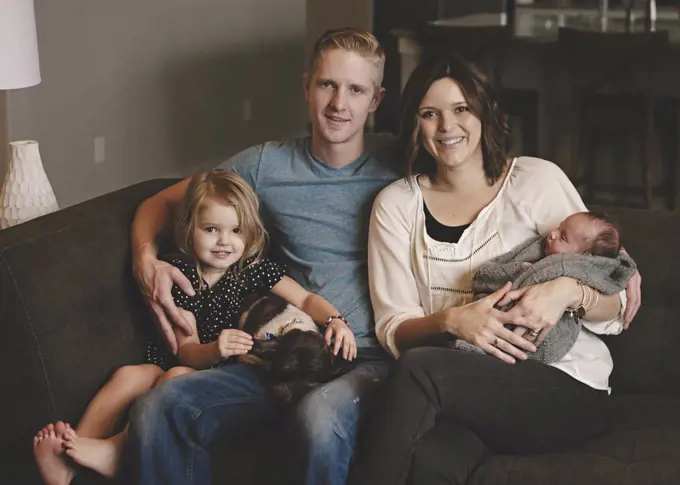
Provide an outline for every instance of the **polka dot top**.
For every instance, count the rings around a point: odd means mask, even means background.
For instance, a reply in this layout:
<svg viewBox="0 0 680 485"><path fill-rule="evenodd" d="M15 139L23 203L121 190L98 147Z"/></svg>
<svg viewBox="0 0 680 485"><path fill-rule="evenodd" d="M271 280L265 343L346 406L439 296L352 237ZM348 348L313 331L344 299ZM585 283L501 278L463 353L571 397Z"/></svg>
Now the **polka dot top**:
<svg viewBox="0 0 680 485"><path fill-rule="evenodd" d="M173 286L172 293L174 301L177 306L193 313L196 323L200 344L215 342L223 329L238 328L238 319L244 299L251 294L269 290L285 276L285 268L270 259L264 258L255 264L246 263L246 267L239 273L234 264L223 277L210 288L204 281L203 289L200 291L199 275L195 265L181 258L174 258L168 261L180 270L190 281L197 294L193 297L185 294L177 285ZM165 369L178 364L175 357L165 349L164 345L157 342L151 342L148 347L147 362L153 363Z"/></svg>

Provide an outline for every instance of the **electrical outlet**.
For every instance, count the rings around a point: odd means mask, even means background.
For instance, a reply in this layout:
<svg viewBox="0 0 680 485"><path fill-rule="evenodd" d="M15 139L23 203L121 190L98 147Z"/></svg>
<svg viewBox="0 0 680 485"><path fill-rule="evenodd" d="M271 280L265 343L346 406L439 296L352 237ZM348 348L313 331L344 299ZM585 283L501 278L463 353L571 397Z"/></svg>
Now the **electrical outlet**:
<svg viewBox="0 0 680 485"><path fill-rule="evenodd" d="M94 138L94 160L96 164L100 164L104 162L106 158L105 149L105 138L102 136L98 136Z"/></svg>

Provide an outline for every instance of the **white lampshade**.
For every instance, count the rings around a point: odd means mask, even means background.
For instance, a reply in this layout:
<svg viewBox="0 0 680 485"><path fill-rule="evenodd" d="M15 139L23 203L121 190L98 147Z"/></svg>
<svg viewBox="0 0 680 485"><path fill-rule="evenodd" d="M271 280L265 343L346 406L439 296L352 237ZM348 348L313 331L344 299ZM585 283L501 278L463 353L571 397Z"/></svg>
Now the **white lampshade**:
<svg viewBox="0 0 680 485"><path fill-rule="evenodd" d="M29 87L37 84L41 81L33 0L0 0L0 89L15 89Z"/></svg>

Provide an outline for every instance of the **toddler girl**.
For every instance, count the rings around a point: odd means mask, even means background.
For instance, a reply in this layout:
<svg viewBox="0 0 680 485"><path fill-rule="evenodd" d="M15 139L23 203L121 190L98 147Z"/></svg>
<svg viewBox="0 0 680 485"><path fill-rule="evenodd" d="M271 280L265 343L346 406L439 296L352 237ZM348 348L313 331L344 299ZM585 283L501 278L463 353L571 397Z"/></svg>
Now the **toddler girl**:
<svg viewBox="0 0 680 485"><path fill-rule="evenodd" d="M127 427L118 434L114 434L125 412L139 396L168 379L233 362L236 357L248 353L253 346L253 337L238 328L238 319L244 299L251 295L269 291L308 314L317 324L327 326L324 337L327 346L334 340L333 353L351 361L356 355L356 345L353 333L333 305L322 297L308 292L285 274L284 268L263 256L266 242L266 233L258 213L259 202L252 188L237 174L217 171L198 174L190 183L175 227L175 241L182 255L170 260L191 282L196 294L190 297L174 286L172 293L175 301L194 328L191 336L175 328L179 349L176 358L156 343L150 343L145 364L125 366L117 370L109 381L92 400L75 430L61 422L47 426L35 435L34 448L40 472L47 485L69 484L75 472L60 449L78 464L108 477L116 475L127 434Z"/></svg>

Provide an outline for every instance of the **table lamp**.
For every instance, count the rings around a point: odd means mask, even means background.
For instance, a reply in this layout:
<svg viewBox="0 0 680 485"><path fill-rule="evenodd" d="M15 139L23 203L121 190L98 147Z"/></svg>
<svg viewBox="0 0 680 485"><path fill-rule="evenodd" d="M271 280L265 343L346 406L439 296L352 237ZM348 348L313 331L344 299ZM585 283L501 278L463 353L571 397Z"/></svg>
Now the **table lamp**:
<svg viewBox="0 0 680 485"><path fill-rule="evenodd" d="M10 143L7 170L0 193L0 230L58 209L57 201L44 169L40 155L37 141L25 140ZM41 82L34 8L33 0L0 0L0 90L8 90L24 88L36 85Z"/></svg>

